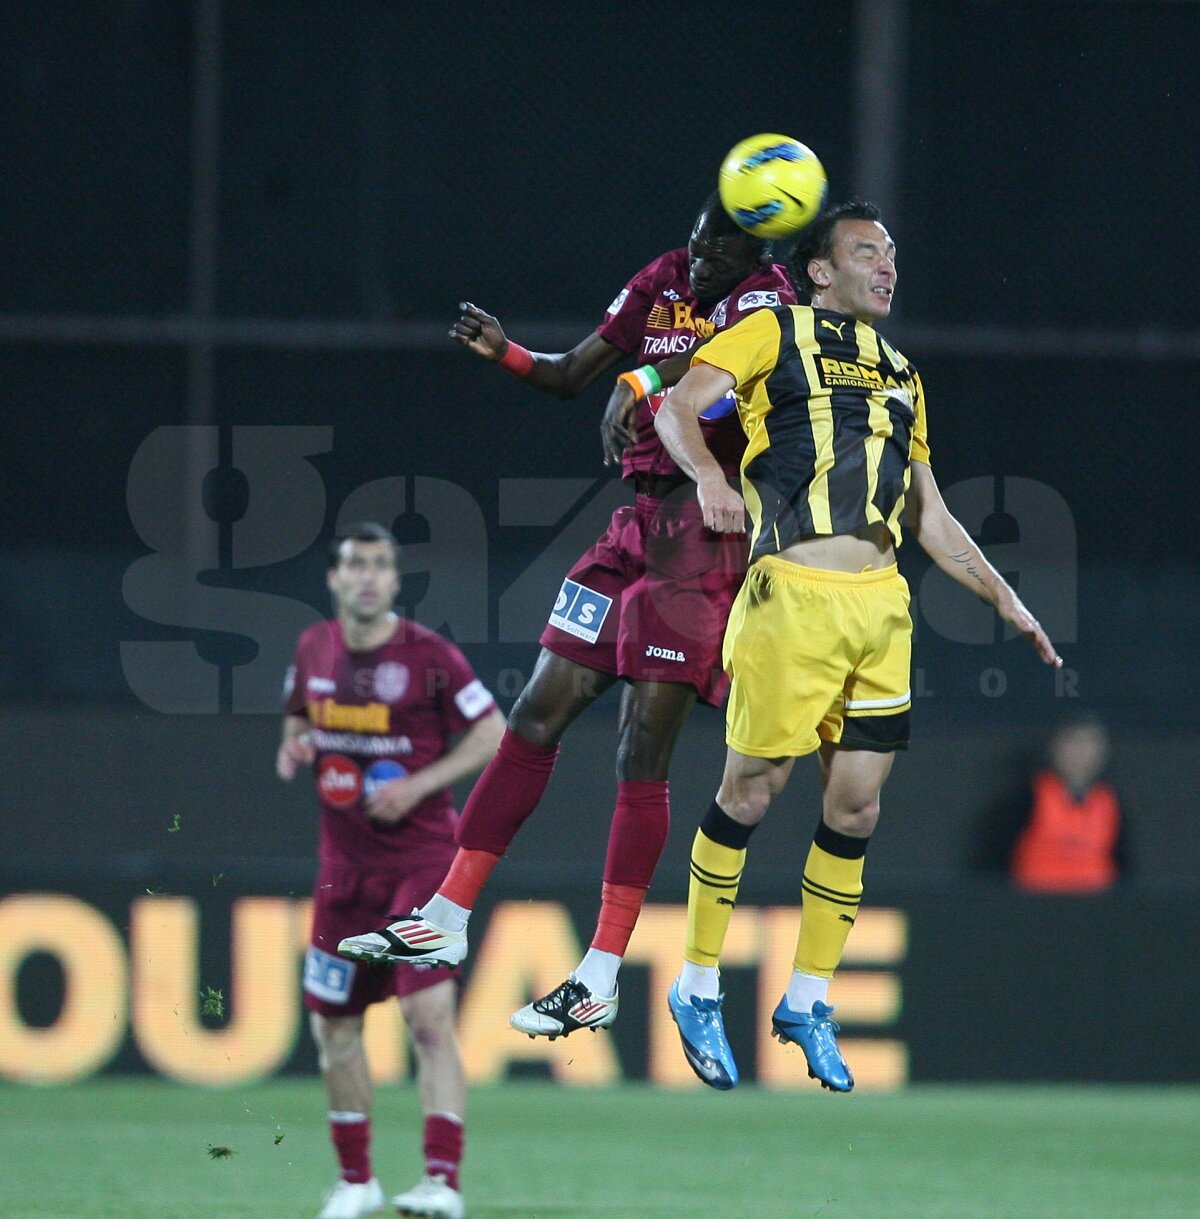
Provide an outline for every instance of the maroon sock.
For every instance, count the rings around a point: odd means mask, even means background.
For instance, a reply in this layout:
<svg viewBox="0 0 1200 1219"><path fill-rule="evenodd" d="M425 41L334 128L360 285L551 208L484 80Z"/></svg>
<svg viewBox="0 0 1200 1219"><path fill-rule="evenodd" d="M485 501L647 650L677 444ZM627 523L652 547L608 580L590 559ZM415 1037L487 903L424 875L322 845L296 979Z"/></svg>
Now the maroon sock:
<svg viewBox="0 0 1200 1219"><path fill-rule="evenodd" d="M365 1183L371 1179L370 1148L371 1127L368 1115L341 1111L331 1111L329 1117L331 1135L344 1180L354 1183Z"/></svg>
<svg viewBox="0 0 1200 1219"><path fill-rule="evenodd" d="M530 743L510 730L506 730L497 753L484 770L465 803L456 836L458 845L467 849L486 851L498 856L503 855L526 818L534 811L548 784L558 756L558 746L546 747Z"/></svg>
<svg viewBox="0 0 1200 1219"><path fill-rule="evenodd" d="M617 800L610 829L603 880L611 885L630 886L646 890L649 886L666 841L670 822L669 783L664 781L619 781Z"/></svg>
<svg viewBox="0 0 1200 1219"><path fill-rule="evenodd" d="M462 1160L465 1135L464 1124L456 1118L443 1114L434 1114L426 1117L424 1125L424 1141L425 1171L428 1176L441 1175L452 1189L459 1190L459 1166Z"/></svg>

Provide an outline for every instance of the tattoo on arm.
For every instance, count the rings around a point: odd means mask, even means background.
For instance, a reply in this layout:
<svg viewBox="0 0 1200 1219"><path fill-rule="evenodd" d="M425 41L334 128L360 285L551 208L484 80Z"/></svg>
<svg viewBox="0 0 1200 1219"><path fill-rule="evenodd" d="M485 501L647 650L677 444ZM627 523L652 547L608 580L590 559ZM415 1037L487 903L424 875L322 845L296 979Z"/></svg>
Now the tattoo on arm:
<svg viewBox="0 0 1200 1219"><path fill-rule="evenodd" d="M950 560L964 569L967 575L971 576L986 588L987 586L983 574L973 561L973 557L971 551L964 551L957 554L949 555Z"/></svg>

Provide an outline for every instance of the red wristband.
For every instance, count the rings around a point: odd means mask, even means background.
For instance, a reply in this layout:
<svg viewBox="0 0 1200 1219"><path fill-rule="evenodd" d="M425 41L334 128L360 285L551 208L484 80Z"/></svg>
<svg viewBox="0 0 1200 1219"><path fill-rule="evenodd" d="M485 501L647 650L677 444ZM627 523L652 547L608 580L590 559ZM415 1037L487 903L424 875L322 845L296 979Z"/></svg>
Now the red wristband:
<svg viewBox="0 0 1200 1219"><path fill-rule="evenodd" d="M533 366L533 356L528 350L512 341L508 341L506 350L498 362L500 366L519 378L527 377Z"/></svg>

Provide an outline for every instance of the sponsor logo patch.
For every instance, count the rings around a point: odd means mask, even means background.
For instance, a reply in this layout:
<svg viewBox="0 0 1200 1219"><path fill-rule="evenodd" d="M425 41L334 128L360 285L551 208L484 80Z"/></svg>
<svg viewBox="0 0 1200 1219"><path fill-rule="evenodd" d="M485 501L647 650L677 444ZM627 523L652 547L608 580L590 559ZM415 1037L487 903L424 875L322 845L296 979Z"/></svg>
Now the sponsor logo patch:
<svg viewBox="0 0 1200 1219"><path fill-rule="evenodd" d="M620 292L607 309L608 315L616 315L624 304L629 294L629 289L625 288Z"/></svg>
<svg viewBox="0 0 1200 1219"><path fill-rule="evenodd" d="M645 655L648 658L662 659L677 662L686 662L686 656L682 651L651 645L646 648Z"/></svg>
<svg viewBox="0 0 1200 1219"><path fill-rule="evenodd" d="M316 997L330 1003L344 1004L349 1001L356 969L355 963L328 953L314 946L309 946L305 954L303 989Z"/></svg>
<svg viewBox="0 0 1200 1219"><path fill-rule="evenodd" d="M355 762L341 754L326 754L320 760L317 777L317 785L320 796L327 803L336 808L347 808L357 803L362 795L363 779L362 772Z"/></svg>
<svg viewBox="0 0 1200 1219"><path fill-rule="evenodd" d="M763 308L773 308L780 305L779 295L777 291L756 290L743 294L738 301L737 308L742 311Z"/></svg>
<svg viewBox="0 0 1200 1219"><path fill-rule="evenodd" d="M475 679L456 693L454 700L456 706L461 714L468 720L473 720L490 707L494 701L490 693L480 680Z"/></svg>
<svg viewBox="0 0 1200 1219"><path fill-rule="evenodd" d="M550 624L589 643L595 643L612 604L612 599L570 580L564 580L549 619Z"/></svg>
<svg viewBox="0 0 1200 1219"><path fill-rule="evenodd" d="M409 671L406 665L391 661L378 664L374 670L373 686L375 697L386 703L393 703L402 698L409 685Z"/></svg>
<svg viewBox="0 0 1200 1219"><path fill-rule="evenodd" d="M408 773L407 768L391 759L382 759L371 764L366 770L363 780L363 791L365 797L371 797L385 784L394 780L405 777Z"/></svg>

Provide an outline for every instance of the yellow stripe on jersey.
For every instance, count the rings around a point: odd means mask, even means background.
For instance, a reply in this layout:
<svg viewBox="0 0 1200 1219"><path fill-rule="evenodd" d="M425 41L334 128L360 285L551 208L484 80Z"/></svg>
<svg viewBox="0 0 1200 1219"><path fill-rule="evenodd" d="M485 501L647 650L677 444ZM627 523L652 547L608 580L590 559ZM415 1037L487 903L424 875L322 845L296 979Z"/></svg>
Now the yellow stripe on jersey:
<svg viewBox="0 0 1200 1219"><path fill-rule="evenodd" d="M834 425L832 413L820 409L819 400L809 398L809 421L812 433L814 456L814 465L808 495L809 508L812 518L813 532L825 535L833 533L828 480L829 472L834 464ZM810 308L806 313L795 318L795 344L804 365L805 376L810 386L819 383L815 360L819 344L815 331L815 315Z"/></svg>
<svg viewBox="0 0 1200 1219"><path fill-rule="evenodd" d="M911 460L929 461L923 390L916 370L867 323L809 305L757 310L698 350L693 359L722 369L734 377L740 419L749 441L742 465L743 493L752 522L752 559L781 550L804 537L843 534L873 523L886 523L897 543Z"/></svg>

